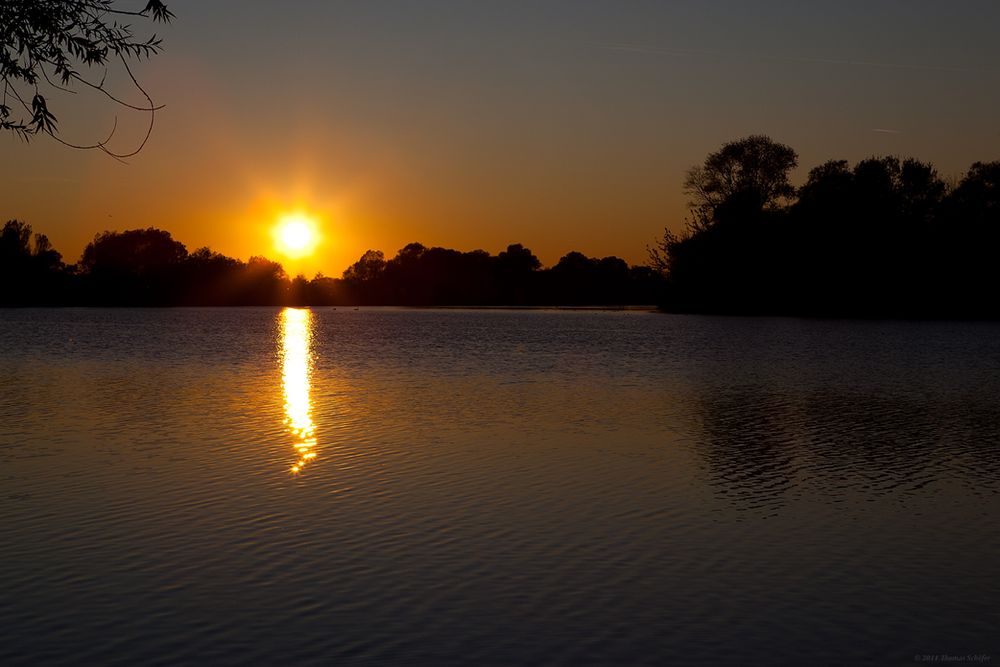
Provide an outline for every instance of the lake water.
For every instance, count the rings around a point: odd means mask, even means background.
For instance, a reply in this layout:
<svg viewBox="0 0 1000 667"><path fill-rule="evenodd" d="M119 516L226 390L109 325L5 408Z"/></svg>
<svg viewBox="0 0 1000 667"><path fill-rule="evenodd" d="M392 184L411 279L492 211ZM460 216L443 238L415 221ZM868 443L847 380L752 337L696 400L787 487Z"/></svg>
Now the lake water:
<svg viewBox="0 0 1000 667"><path fill-rule="evenodd" d="M673 316L640 312L207 309L0 311L0 664L352 664L913 664L916 656L1000 656L1000 328L997 324L843 322Z"/></svg>

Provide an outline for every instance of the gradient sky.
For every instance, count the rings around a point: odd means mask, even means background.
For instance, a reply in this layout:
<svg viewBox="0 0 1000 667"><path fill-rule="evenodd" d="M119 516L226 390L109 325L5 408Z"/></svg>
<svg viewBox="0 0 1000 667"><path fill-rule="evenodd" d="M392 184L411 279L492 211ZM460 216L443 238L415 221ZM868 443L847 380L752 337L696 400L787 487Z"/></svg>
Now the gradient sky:
<svg viewBox="0 0 1000 667"><path fill-rule="evenodd" d="M165 52L136 70L155 101L165 104L146 149L124 166L100 153L70 150L42 137L26 145L11 137L0 137L0 219L21 218L48 236L71 263L98 231L153 226L168 229L191 250L204 245L233 256L269 255L293 271L337 276L369 247L391 255L408 242L496 252L513 242L525 243L549 266L569 250L639 262L664 225L680 230L684 223L683 172L727 140L762 132L799 150L799 183L808 168L831 158L857 160L875 154L911 155L934 162L944 176L959 176L973 161L1000 159L1000 2L984 1L746 2L453 2L169 0L176 21L156 29L165 39ZM97 140L119 115L116 149L127 149L141 137L144 118L84 95L52 101L66 140ZM278 214L300 208L319 218L325 241L312 259L291 262L275 253L269 230ZM120 76L109 81L137 102Z"/></svg>

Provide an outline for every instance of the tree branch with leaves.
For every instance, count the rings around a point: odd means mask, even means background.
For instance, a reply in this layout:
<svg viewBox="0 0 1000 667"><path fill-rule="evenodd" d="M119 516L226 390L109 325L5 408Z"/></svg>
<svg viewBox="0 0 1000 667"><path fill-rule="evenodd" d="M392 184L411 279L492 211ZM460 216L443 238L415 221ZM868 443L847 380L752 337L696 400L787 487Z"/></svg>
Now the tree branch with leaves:
<svg viewBox="0 0 1000 667"><path fill-rule="evenodd" d="M150 136L157 106L134 75L130 63L146 59L162 51L162 40L154 34L144 39L136 36L129 21L136 18L165 23L174 17L161 0L149 0L141 9L116 0L0 0L0 77L2 84L0 95L0 130L11 132L26 141L38 134L46 134L63 144L74 148L99 150L119 159L133 156L142 149ZM107 138L92 144L75 144L58 137L57 118L49 106L49 99L54 91L75 93L74 86L96 90L118 106L150 114L148 128L137 148L127 152L114 152L107 146L117 127L117 119ZM119 65L146 101L145 105L129 104L106 88L108 71Z"/></svg>

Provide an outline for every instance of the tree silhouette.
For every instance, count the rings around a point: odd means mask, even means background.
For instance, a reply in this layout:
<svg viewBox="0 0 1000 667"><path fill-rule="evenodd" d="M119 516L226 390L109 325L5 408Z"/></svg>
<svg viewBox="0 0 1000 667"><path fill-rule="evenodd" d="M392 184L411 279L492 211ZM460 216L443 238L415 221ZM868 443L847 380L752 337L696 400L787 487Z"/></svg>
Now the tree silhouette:
<svg viewBox="0 0 1000 667"><path fill-rule="evenodd" d="M684 234L679 235L668 230L648 252L651 266L669 277L667 299L674 309L736 312L775 308L775 285L782 281L781 267L767 261L786 240L780 232L788 213L785 205L796 193L790 182L790 172L797 164L797 154L793 149L762 135L755 135L725 144L720 150L708 155L703 164L688 170L683 187L690 198L691 219Z"/></svg>
<svg viewBox="0 0 1000 667"><path fill-rule="evenodd" d="M350 300L356 303L382 303L382 276L386 266L386 261L382 251L370 249L364 253L360 259L343 272L343 280L352 296Z"/></svg>
<svg viewBox="0 0 1000 667"><path fill-rule="evenodd" d="M1000 238L1000 163L976 163L951 192L931 164L910 158L872 157L851 165L838 159L813 168L794 198L787 171L794 162L794 150L773 147L765 137L729 143L694 172L698 183L692 206L696 220L680 235L667 230L650 251L650 265L667 277L667 287L660 301L665 309L677 311L882 317L959 317L992 318L1000 316L1000 306L992 296L1000 287L1000 268L994 257ZM769 159L751 158L748 146L762 147ZM771 165L770 175L761 175L758 165Z"/></svg>
<svg viewBox="0 0 1000 667"><path fill-rule="evenodd" d="M244 263L211 250L205 246L187 255L178 274L173 296L171 302L176 304L213 306L228 305L238 302L238 293L246 267Z"/></svg>
<svg viewBox="0 0 1000 667"><path fill-rule="evenodd" d="M493 303L498 303L504 301L509 305L523 305L531 303L536 280L536 273L542 266L540 260L527 248L520 244L511 244L497 255L495 264L496 268L495 279L496 283L493 296Z"/></svg>
<svg viewBox="0 0 1000 667"><path fill-rule="evenodd" d="M184 245L172 238L169 232L153 228L116 232L99 233L85 248L78 266L84 278L86 291L96 302L108 305L170 305L175 286L180 283L179 266L188 254Z"/></svg>
<svg viewBox="0 0 1000 667"><path fill-rule="evenodd" d="M137 38L128 24L119 23L119 17L145 18L167 23L173 16L161 0L149 0L142 10L120 8L122 3L112 0L0 0L0 73L4 88L0 111L0 129L12 132L26 140L38 133L46 133L67 146L84 149L97 149L119 159L138 153L148 140L157 107L132 73L129 61L147 58L161 51L161 40L154 35L146 39ZM150 114L149 127L138 148L127 152L114 152L107 147L114 133L114 127L105 139L89 145L68 143L57 136L57 118L49 107L50 96L55 91L71 92L74 85L96 90L117 105ZM148 102L147 106L134 106L114 95L105 85L108 68L113 64L119 65Z"/></svg>
<svg viewBox="0 0 1000 667"><path fill-rule="evenodd" d="M614 306L654 303L663 287L664 276L648 267L630 267L624 260L614 257L590 258L578 252L567 253L554 268L544 269L536 256L521 244L512 244L494 257L482 249L466 252L411 243L387 262L381 252L369 250L354 264L345 271L341 284L325 279L321 292L310 292L314 303L341 303L346 298L349 303L373 305L440 306ZM318 285L319 276L310 285Z"/></svg>
<svg viewBox="0 0 1000 667"><path fill-rule="evenodd" d="M966 175L950 195L947 202L949 218L961 228L960 234L1000 234L1000 161L987 163L977 162L973 164Z"/></svg>
<svg viewBox="0 0 1000 667"><path fill-rule="evenodd" d="M0 305L52 305L65 302L70 296L66 290L69 277L65 270L60 253L55 250L44 234L33 233L30 225L17 220L9 220L0 231Z"/></svg>
<svg viewBox="0 0 1000 667"><path fill-rule="evenodd" d="M237 301L240 305L271 305L287 303L287 295L289 291L289 279L282 266L278 263L261 256L253 256L248 260L241 285L240 295Z"/></svg>
<svg viewBox="0 0 1000 667"><path fill-rule="evenodd" d="M1000 264L997 260L997 250L1000 246L1000 162L976 162L954 189L942 201L942 212L933 233L937 240L927 258L928 269L939 277L937 299L951 305L950 312L971 313L984 317L1000 316L1000 304L995 297L1000 291ZM978 289L969 289L969 285L975 285Z"/></svg>
<svg viewBox="0 0 1000 667"><path fill-rule="evenodd" d="M792 196L795 191L789 180L789 173L797 164L797 155L794 150L763 135L754 135L724 145L719 151L709 154L702 165L691 168L687 173L684 185L685 192L689 195L695 229L703 229L717 222L720 211L724 208L737 207L751 211L761 211L774 206L784 199Z"/></svg>
<svg viewBox="0 0 1000 667"><path fill-rule="evenodd" d="M359 260L348 268L344 273L344 279L350 282L361 283L370 282L376 280L384 271L386 262L382 251L374 250L367 250Z"/></svg>

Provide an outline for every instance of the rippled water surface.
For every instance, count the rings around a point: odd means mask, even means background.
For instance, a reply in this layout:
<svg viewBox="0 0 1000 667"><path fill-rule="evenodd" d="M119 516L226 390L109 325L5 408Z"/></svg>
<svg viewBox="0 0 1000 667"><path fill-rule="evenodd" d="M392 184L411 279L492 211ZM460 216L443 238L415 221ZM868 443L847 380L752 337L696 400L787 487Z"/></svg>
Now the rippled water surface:
<svg viewBox="0 0 1000 667"><path fill-rule="evenodd" d="M0 310L0 664L667 664L913 664L915 655L1000 655L1000 326L989 324L839 322L671 316L636 312L185 309L177 310Z"/></svg>

